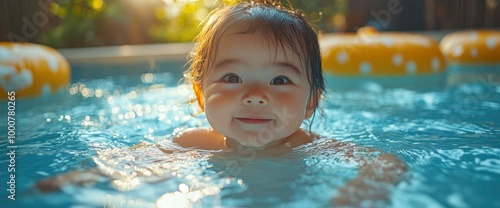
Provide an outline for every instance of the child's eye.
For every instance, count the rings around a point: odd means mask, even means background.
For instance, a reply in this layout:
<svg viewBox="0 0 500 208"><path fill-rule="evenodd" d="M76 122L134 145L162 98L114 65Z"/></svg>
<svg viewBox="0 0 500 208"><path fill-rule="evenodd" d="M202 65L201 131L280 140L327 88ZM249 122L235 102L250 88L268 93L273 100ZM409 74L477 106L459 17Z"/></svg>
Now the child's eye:
<svg viewBox="0 0 500 208"><path fill-rule="evenodd" d="M240 77L235 74L231 73L226 75L225 75L222 79L227 82L230 83L241 83L241 81Z"/></svg>
<svg viewBox="0 0 500 208"><path fill-rule="evenodd" d="M270 84L273 85L283 85L288 83L291 81L288 78L284 77L280 77L282 76L278 77L277 77L271 80Z"/></svg>

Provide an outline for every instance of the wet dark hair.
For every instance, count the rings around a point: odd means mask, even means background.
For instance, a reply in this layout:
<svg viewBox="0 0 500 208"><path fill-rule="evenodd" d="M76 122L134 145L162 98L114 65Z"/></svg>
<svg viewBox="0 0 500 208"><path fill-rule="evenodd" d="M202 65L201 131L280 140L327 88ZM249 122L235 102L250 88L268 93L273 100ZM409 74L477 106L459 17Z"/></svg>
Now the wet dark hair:
<svg viewBox="0 0 500 208"><path fill-rule="evenodd" d="M186 80L192 82L199 106L203 109L204 104L201 86L207 71L213 63L215 59L214 55L217 49L218 44L225 32L232 28L239 26L247 26L239 33L244 34L250 34L259 33L268 41L276 44L276 47L280 46L289 48L300 57L301 61L306 67L306 76L309 82L311 88L310 97L313 106L309 106L315 111L317 108L319 100L325 92L325 85L322 70L320 49L317 34L313 28L306 19L304 15L297 10L288 8L277 2L266 0L268 1L258 1L244 2L233 5L225 5L213 11L196 39L196 44L190 55L190 68L183 73Z"/></svg>

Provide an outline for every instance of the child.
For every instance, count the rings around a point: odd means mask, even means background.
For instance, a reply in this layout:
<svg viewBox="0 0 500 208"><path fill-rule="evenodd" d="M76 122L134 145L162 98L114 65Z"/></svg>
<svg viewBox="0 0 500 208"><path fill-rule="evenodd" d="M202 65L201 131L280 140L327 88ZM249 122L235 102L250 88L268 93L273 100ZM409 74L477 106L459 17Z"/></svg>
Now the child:
<svg viewBox="0 0 500 208"><path fill-rule="evenodd" d="M281 5L265 1L238 4L221 8L213 13L197 38L197 44L191 56L191 67L185 73L185 78L191 82L199 105L205 113L211 128L197 128L187 130L175 136L174 143L184 148L210 150L217 150L230 152L234 150L252 150L261 155L278 156L289 152L296 147L318 140L320 136L300 128L303 121L314 117L320 99L324 91L324 82L321 67L321 57L317 35L302 15L295 11L284 9ZM364 157L356 157L353 152L353 145L336 141L327 148L336 148L348 152L347 156L359 162L360 166L358 176L339 190L339 194L332 202L336 204L356 204L360 199L383 198L387 195L379 191L370 192L378 187L367 181L396 184L406 169L405 164L395 156L385 153ZM64 175L37 183L41 190L52 190L67 182L78 183L78 180L92 180L87 177L76 179L75 175L95 175L99 172L95 170L88 173L78 172ZM142 143L132 148L138 148L149 145ZM365 153L375 152L364 147ZM164 153L173 151L163 148Z"/></svg>

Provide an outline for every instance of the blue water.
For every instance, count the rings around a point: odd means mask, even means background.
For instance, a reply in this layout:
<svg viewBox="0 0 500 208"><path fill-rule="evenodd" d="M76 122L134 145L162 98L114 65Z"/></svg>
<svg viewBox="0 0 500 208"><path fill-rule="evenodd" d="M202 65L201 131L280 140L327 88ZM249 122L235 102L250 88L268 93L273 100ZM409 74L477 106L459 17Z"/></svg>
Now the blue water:
<svg viewBox="0 0 500 208"><path fill-rule="evenodd" d="M189 127L207 126L203 115L193 116L196 111L193 105L188 104L190 92L186 87L177 87L179 73L156 73L151 74L120 76L95 79L77 79L69 89L49 97L16 101L15 201L8 199L9 164L5 118L0 124L1 133L0 148L3 153L0 162L0 179L1 185L0 204L5 207L126 207L236 207L325 207L336 193L338 187L356 175L356 168L350 164L342 162L340 156L330 151L317 152L312 150L323 148L327 140L298 148L293 153L280 157L264 157L242 153L237 156L196 150L168 155L149 149L133 152L127 148L142 141L168 144L171 134ZM389 86L364 80L328 78L328 92L321 104L322 115L317 115L312 125L313 131L327 137L372 147L397 155L409 165L409 171L403 181L391 190L389 207L500 207L500 115L500 75L497 68L472 72L451 72L438 78L440 84L406 88L403 82ZM124 179L111 182L107 180L88 187L66 187L60 192L42 195L32 188L35 181L66 172L94 168L97 163L130 176L137 172L152 172L152 176L139 178L139 183L132 183ZM1 102L1 116L6 118L7 103ZM428 83L429 78L412 78L412 82Z"/></svg>

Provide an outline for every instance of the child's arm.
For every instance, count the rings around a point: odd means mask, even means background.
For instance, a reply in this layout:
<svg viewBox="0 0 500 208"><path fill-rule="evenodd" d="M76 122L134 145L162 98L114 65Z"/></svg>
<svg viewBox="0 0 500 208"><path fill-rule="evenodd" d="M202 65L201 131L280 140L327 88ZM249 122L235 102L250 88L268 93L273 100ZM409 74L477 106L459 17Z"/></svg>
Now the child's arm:
<svg viewBox="0 0 500 208"><path fill-rule="evenodd" d="M370 148L363 148L362 155L353 155L360 153L352 153L352 149L350 147L349 156L360 164L358 174L354 179L348 182L339 189L339 193L337 197L333 199L332 203L336 205L360 205L364 200L381 201L388 201L389 194L390 189L401 180L403 176L407 171L408 167L404 162L396 156L391 154L376 151ZM355 149L362 147L353 147Z"/></svg>
<svg viewBox="0 0 500 208"><path fill-rule="evenodd" d="M188 148L199 148L209 150L218 150L223 148L223 138L216 132L210 129L198 128L186 130L173 138L173 143L152 144L145 142L141 142L131 147L130 150L134 151L143 148L156 148L167 154L191 150ZM76 185L81 186L90 185L97 182L110 179L120 178L120 175L109 173L103 173L99 168L94 168L86 171L73 171L38 181L35 185L38 190L42 192L50 192L59 191L64 185ZM156 179L152 177L147 177L143 180ZM139 171L137 176L141 176ZM198 139L200 138L205 138L202 140Z"/></svg>
<svg viewBox="0 0 500 208"><path fill-rule="evenodd" d="M93 168L83 171L81 170L69 172L58 175L38 181L36 182L35 186L40 192L45 193L57 191L60 191L63 186L70 185L84 186L91 185L98 182L116 178L119 178L119 176L111 174L106 174L102 172L99 168ZM130 146L130 150L136 150L142 148L157 148L166 153L171 153L175 151L169 150L162 148L157 145L152 144L144 142L141 142L131 147ZM137 176L141 176L139 171Z"/></svg>

